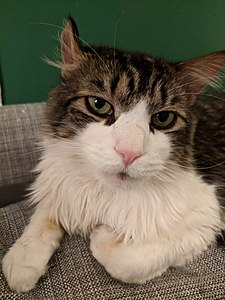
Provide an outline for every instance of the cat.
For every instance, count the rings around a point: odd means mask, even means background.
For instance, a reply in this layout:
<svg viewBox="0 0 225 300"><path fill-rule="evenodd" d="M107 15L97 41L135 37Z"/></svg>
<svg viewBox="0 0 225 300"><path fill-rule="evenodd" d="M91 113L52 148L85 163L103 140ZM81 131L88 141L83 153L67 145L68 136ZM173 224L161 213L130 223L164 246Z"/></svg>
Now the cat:
<svg viewBox="0 0 225 300"><path fill-rule="evenodd" d="M225 120L225 102L220 100L218 84L215 78L225 65L225 52L217 52L187 61L173 63L141 53L133 53L102 46L81 46L76 25L72 18L69 18L61 34L61 50L62 60L60 64L62 81L50 94L47 104L45 134L42 142L43 154L36 170L38 174L32 187L31 200L35 207L35 211L23 234L8 251L2 261L3 272L11 289L21 293L33 289L41 276L46 272L48 261L58 247L65 231L71 234L78 233L90 238L90 248L93 255L113 277L124 282L141 284L163 273L171 266L182 266L204 251L216 238L224 228L225 180ZM202 92L206 86L210 86L216 96Z"/></svg>

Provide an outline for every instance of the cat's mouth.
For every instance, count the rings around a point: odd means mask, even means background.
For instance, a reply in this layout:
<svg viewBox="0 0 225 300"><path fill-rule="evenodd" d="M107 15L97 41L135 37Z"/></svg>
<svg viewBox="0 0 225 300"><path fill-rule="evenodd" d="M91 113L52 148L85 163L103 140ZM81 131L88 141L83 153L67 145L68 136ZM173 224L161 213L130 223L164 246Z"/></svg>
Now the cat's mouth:
<svg viewBox="0 0 225 300"><path fill-rule="evenodd" d="M123 181L126 180L130 179L131 178L127 173L122 171L123 172L119 172L117 175L117 178Z"/></svg>
<svg viewBox="0 0 225 300"><path fill-rule="evenodd" d="M123 182L125 182L131 180L132 178L129 174L123 171L122 172L114 173L105 173L105 177L112 182L118 183Z"/></svg>

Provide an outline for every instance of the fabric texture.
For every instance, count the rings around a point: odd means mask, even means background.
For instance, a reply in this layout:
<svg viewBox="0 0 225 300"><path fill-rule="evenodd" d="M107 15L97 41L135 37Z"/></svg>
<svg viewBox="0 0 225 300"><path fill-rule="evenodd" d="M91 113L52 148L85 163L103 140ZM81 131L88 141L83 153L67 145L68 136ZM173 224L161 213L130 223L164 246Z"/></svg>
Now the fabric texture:
<svg viewBox="0 0 225 300"><path fill-rule="evenodd" d="M35 165L40 154L40 147L38 147L38 143L40 140L40 134L42 126L44 122L44 114L43 112L45 105L44 103L36 103L32 104L27 104L6 106L0 107L0 207L7 204L21 200L25 189L34 177L33 173L31 172Z"/></svg>
<svg viewBox="0 0 225 300"><path fill-rule="evenodd" d="M48 272L42 277L34 290L27 293L18 295L10 290L4 278L1 268L1 261L3 256L16 239L20 237L32 213L32 208L24 201L23 201L0 208L0 300L62 300L66 299L77 300L108 299L117 300L121 299L132 300L178 300L182 299L193 300L225 300L225 250L224 246L213 245L196 260L185 267L169 269L166 273L144 285L126 284L114 280L92 256L89 249L89 241L77 236L65 236L60 247L49 262ZM38 133L44 120L43 111L45 104L28 104L26 105L15 105L0 108L0 204L21 200L21 194L22 186L33 179L33 175L30 171L34 168L41 151L35 145L40 139ZM1 188L6 192L1 194Z"/></svg>
<svg viewBox="0 0 225 300"><path fill-rule="evenodd" d="M37 144L40 139L40 137L38 133L44 121L44 116L43 111L45 104L43 103L36 103L32 104L27 104L6 106L0 107L0 186L16 184L23 182L30 181L33 176L31 171L35 165L40 151L38 149Z"/></svg>
<svg viewBox="0 0 225 300"><path fill-rule="evenodd" d="M78 236L71 236L66 235L62 242L60 247L50 261L48 272L39 282L35 290L19 295L9 290L8 286L1 271L0 272L0 300L62 300L66 299L79 300L105 299L156 300L172 300L176 299L199 300L225 300L225 247L213 245L196 260L185 267L179 268L171 268L163 275L143 285L127 284L114 280L92 256L89 249L89 242ZM0 261L7 250L22 233L25 225L28 221L33 210L23 201L17 204L13 204L0 209Z"/></svg>

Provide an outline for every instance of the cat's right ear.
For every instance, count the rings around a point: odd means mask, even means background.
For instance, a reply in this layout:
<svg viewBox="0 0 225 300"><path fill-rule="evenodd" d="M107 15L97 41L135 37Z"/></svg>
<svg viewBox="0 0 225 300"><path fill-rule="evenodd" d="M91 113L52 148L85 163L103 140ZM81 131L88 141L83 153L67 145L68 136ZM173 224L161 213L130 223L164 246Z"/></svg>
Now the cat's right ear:
<svg viewBox="0 0 225 300"><path fill-rule="evenodd" d="M177 76L178 80L181 80L182 85L186 86L186 90L189 96L189 98L192 102L196 100L198 96L207 86L211 86L215 90L221 90L223 87L224 78L224 74L219 73L225 68L225 51L219 51L206 55L187 61L181 62L176 65Z"/></svg>
<svg viewBox="0 0 225 300"><path fill-rule="evenodd" d="M79 35L77 26L74 20L70 17L69 17L61 34L61 45L62 67L62 74L63 78L66 74L68 70L79 64L83 57L82 48L82 46L79 39Z"/></svg>

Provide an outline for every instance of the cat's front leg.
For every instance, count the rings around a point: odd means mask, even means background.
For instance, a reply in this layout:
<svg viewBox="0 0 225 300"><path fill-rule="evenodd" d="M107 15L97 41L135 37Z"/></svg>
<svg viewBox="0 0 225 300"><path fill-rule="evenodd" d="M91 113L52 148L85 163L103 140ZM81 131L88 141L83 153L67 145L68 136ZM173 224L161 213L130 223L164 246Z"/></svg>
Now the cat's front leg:
<svg viewBox="0 0 225 300"><path fill-rule="evenodd" d="M92 232L91 237L91 242L90 246L94 257L104 266L106 270L111 276L124 282L141 284L157 276L160 276L170 266L173 259L172 251L169 256L168 242L165 239L156 243L138 245L131 240L126 244L122 239L118 238L108 226L102 225Z"/></svg>
<svg viewBox="0 0 225 300"><path fill-rule="evenodd" d="M26 292L34 288L40 277L46 273L48 262L52 255L58 247L64 232L60 225L51 220L47 214L47 210L39 206L32 217L23 234L9 250L3 259L2 264L3 272L11 289L19 293L22 292Z"/></svg>

